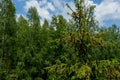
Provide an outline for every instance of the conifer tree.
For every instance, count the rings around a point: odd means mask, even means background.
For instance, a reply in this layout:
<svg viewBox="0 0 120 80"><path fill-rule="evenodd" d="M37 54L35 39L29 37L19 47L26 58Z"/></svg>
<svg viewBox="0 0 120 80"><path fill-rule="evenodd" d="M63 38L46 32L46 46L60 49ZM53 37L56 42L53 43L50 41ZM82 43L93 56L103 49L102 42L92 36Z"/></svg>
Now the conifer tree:
<svg viewBox="0 0 120 80"><path fill-rule="evenodd" d="M28 20L30 24L30 26L36 27L34 28L40 27L40 17L38 13L36 8L35 7L31 7L28 11L27 18L28 16Z"/></svg>
<svg viewBox="0 0 120 80"><path fill-rule="evenodd" d="M16 62L15 55L16 57L16 46L15 48L16 44L16 36L17 28L15 16L15 10L16 10L11 0L0 0L0 28L2 32L0 35L2 36L0 37L2 44L0 45L1 49L1 54L0 52L2 59L2 64L3 62L2 67L6 72L6 74L9 73L10 70L14 68L15 68Z"/></svg>

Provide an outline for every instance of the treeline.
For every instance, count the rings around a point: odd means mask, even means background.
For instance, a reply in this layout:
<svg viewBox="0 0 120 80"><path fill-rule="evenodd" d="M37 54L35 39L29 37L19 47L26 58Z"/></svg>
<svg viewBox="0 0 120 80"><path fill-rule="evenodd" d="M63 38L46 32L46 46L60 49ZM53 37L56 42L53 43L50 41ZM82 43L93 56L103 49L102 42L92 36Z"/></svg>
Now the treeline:
<svg viewBox="0 0 120 80"><path fill-rule="evenodd" d="M27 14L28 20L27 20L22 16L19 17L18 21L16 21L15 14L16 9L15 8L11 0L1 0L0 3L0 80L103 80L119 80L120 78L120 29L118 26L114 25L107 27L100 27L97 23L97 22L94 18L94 10L95 6L92 6L86 7L84 3L84 0L75 0L74 2L76 7L76 11L73 11L71 7L67 4L66 6L73 12L69 15L73 18L72 19L68 21L61 15L55 16L52 17L52 20L50 24L47 20L44 20L44 22L42 26L40 23L40 16L39 16L35 7L31 7L28 12Z"/></svg>

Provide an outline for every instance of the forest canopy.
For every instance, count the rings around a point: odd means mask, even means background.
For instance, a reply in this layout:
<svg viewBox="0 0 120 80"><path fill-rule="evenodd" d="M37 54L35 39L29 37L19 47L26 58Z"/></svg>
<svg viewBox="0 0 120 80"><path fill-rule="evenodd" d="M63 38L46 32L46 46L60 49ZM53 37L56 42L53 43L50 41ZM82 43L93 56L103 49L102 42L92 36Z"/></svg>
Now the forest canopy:
<svg viewBox="0 0 120 80"><path fill-rule="evenodd" d="M87 6L84 4L84 0L74 0L74 4L76 8L76 10L71 9L73 8L67 4L66 5L71 11L73 13L69 14L72 17L69 21L64 18L63 15L52 16L52 19L50 23L47 19L45 19L43 24L42 25L40 20L41 20L36 8L35 7L31 7L28 11L27 16L28 20L21 15L16 22L16 10L14 5L11 0L1 0L0 3L0 80L103 80L119 80L120 78L120 27L114 24L108 27L102 27L98 25L98 21L95 20L94 12L95 6L93 5Z"/></svg>

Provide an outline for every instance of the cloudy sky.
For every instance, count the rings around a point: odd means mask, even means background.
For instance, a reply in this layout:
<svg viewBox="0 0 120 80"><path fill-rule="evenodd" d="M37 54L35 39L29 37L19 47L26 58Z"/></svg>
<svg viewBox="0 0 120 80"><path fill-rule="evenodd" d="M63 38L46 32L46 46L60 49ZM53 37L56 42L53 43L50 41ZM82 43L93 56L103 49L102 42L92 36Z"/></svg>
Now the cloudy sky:
<svg viewBox="0 0 120 80"><path fill-rule="evenodd" d="M18 18L20 15L24 15L22 16L26 17L26 14L28 10L31 6L36 7L40 16L42 17L41 21L42 23L44 19L46 19L50 21L51 20L51 16L61 14L67 19L71 18L69 17L71 16L67 15L68 14L66 13L71 11L66 7L66 3L67 3L74 9L75 9L74 4L74 0L13 0L14 3L16 7L17 12L16 10L16 14ZM120 0L86 0L87 3L90 4L96 5L95 12L95 16L96 20L98 20L100 25L111 26L109 25L115 24L120 25Z"/></svg>

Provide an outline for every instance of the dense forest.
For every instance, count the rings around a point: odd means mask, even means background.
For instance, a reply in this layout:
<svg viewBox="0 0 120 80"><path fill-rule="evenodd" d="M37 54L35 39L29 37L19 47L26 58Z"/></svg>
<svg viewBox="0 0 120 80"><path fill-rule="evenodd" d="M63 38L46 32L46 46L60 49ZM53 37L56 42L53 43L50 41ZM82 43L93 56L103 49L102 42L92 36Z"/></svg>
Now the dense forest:
<svg viewBox="0 0 120 80"><path fill-rule="evenodd" d="M47 19L45 19L43 24L40 23L40 16L39 16L36 8L35 7L31 7L28 12L27 15L28 20L26 19L21 15L17 21L16 18L16 10L14 5L11 0L0 0L0 80L120 80L120 27L115 25L115 24L108 27L103 26L103 27L99 26L98 21L95 20L94 14L94 10L95 6L87 6L84 4L84 0L74 0L75 5L76 9L75 11L71 8L73 7L68 4L65 5L71 10L72 14L67 14L71 16L71 18L69 21L65 19L62 15L53 16L51 22L47 21Z"/></svg>

